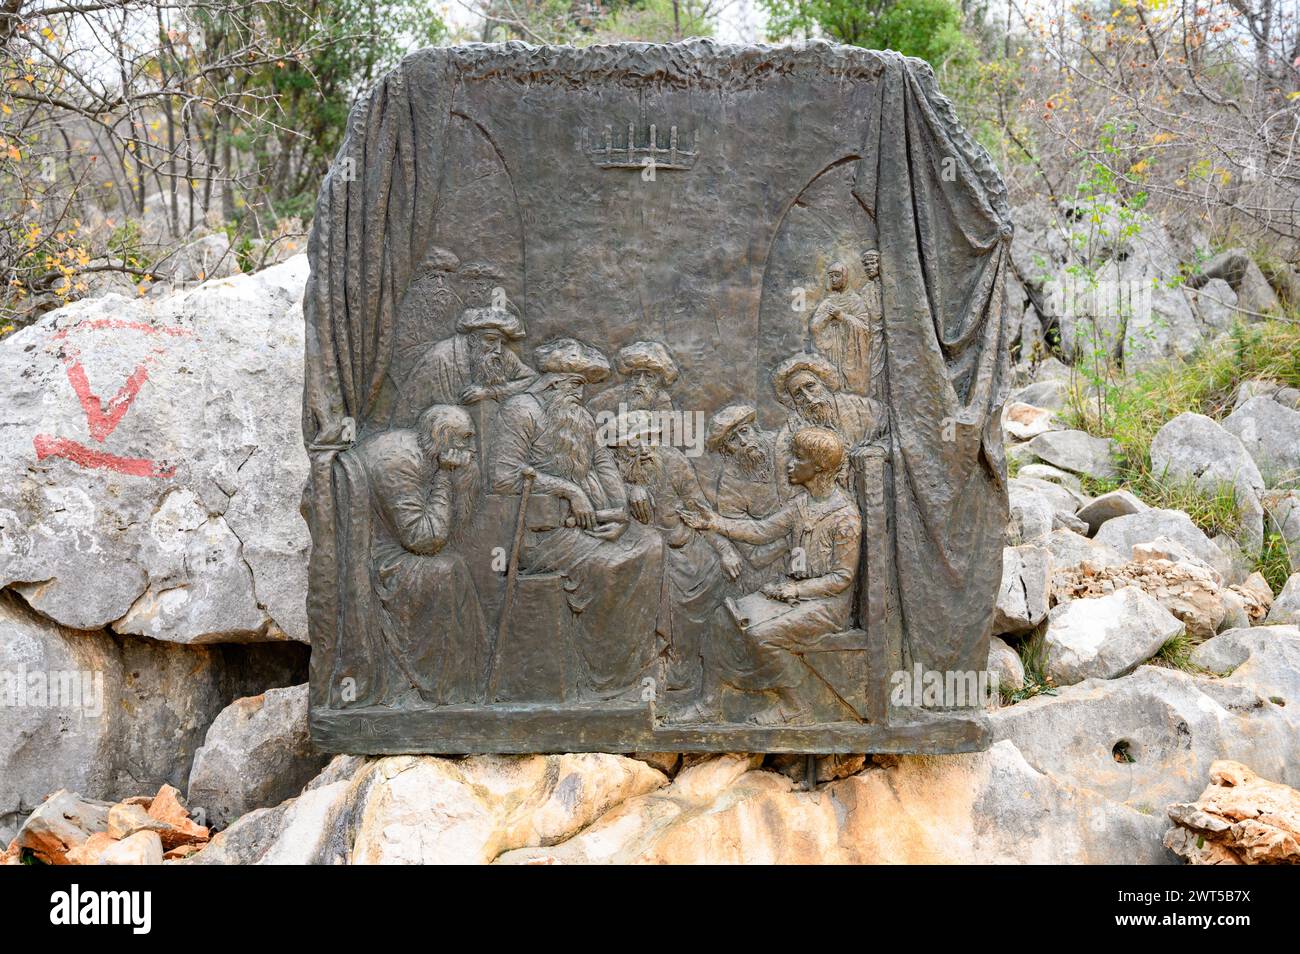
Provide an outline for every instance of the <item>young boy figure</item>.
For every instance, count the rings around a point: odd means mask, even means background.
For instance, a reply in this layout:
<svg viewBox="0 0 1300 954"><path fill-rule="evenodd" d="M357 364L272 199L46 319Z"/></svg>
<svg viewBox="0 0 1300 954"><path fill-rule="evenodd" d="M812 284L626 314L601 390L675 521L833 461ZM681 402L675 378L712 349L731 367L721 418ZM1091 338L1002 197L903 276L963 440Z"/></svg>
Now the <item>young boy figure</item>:
<svg viewBox="0 0 1300 954"><path fill-rule="evenodd" d="M726 518L698 505L680 513L684 522L698 531L714 531L736 541L760 545L785 538L791 547L787 579L766 586L718 610L711 646L706 654L704 698L684 721L718 720L722 686L748 693L771 693L776 699L745 718L756 724L793 724L812 722L820 712L834 711L834 700L823 700L826 690L797 655L817 648L822 641L851 627L854 578L858 568L861 521L857 506L835 481L846 452L843 440L830 429L809 426L796 432L786 470L790 484L800 490L779 510L764 519Z"/></svg>

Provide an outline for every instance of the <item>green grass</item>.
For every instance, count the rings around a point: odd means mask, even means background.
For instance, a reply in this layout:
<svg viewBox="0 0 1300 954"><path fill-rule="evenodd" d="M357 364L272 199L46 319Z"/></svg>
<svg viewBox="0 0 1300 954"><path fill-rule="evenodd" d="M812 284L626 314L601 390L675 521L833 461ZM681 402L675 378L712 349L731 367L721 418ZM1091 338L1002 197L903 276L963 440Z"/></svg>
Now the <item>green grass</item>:
<svg viewBox="0 0 1300 954"><path fill-rule="evenodd" d="M1275 531L1266 534L1260 556L1256 562L1255 569L1263 575L1276 596L1292 573L1288 550L1284 538Z"/></svg>
<svg viewBox="0 0 1300 954"><path fill-rule="evenodd" d="M1024 686L1020 689L1012 690L1006 687L1000 687L1000 693L1003 704L1008 705L1042 694L1056 694L1057 688L1045 672L1046 652L1044 637L1045 627L1041 627L1032 634L1022 639L1016 649L1021 661L1024 672Z"/></svg>
<svg viewBox="0 0 1300 954"><path fill-rule="evenodd" d="M1199 643L1184 631L1166 641L1151 662L1151 664L1192 674L1203 675L1210 674L1209 670L1191 661L1191 653Z"/></svg>
<svg viewBox="0 0 1300 954"><path fill-rule="evenodd" d="M1300 387L1300 323L1279 320L1234 326L1229 347L1202 350L1187 362L1165 362L1137 372L1120 384L1103 388L1101 401L1079 382L1071 391L1062 416L1069 426L1115 440L1119 449L1119 476L1111 480L1084 479L1084 491L1094 495L1117 489L1128 489L1151 506L1185 511L1207 535L1235 534L1240 527L1234 493L1229 485L1207 494L1186 482L1173 481L1152 469L1149 451L1152 440L1163 425L1183 412L1201 413L1219 421L1231 411L1239 385L1250 378L1270 379L1292 387ZM1256 566L1277 593L1287 577L1286 553L1281 541L1269 538Z"/></svg>

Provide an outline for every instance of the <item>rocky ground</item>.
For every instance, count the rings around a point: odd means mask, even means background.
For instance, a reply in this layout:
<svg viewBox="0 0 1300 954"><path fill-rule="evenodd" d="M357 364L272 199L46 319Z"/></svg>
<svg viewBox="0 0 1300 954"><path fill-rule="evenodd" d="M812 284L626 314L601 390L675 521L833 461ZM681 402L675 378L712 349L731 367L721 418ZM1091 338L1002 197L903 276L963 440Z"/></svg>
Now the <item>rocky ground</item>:
<svg viewBox="0 0 1300 954"><path fill-rule="evenodd" d="M101 672L98 713L34 701L0 710L0 840L7 863L572 862L1008 862L1215 863L1300 861L1296 786L1300 786L1300 394L1282 379L1245 378L1219 417L1187 412L1162 421L1149 446L1150 470L1207 495L1227 495L1233 532L1204 532L1205 518L1138 495L1123 448L1078 418L1078 374L1042 349L1052 335L1066 351L1079 329L1049 310L1042 268L1065 254L1042 210L1023 210L1015 250L1022 364L1004 414L1012 510L990 667L1001 675L1002 705L989 713L997 742L985 753L945 757L830 757L819 760L817 787L804 785L802 759L738 754L706 758L673 754L332 758L313 752L307 737L305 589L308 536L298 510L307 464L300 437L303 255L252 275L230 274L169 295L101 296L58 309L0 343L0 587L0 672ZM1234 324L1278 306L1271 282L1234 252L1202 263L1202 282L1156 293L1153 322L1126 354L1132 368L1220 348ZM1175 268L1196 253L1162 237L1124 252L1124 269ZM1264 555L1282 541L1285 583Z"/></svg>

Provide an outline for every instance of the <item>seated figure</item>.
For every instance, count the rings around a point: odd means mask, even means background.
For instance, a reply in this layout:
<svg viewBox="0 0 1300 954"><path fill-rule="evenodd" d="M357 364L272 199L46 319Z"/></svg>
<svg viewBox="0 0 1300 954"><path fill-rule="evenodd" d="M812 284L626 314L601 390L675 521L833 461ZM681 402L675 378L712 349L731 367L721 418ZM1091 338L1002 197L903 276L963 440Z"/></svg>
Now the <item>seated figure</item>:
<svg viewBox="0 0 1300 954"><path fill-rule="evenodd" d="M822 427L805 427L793 435L786 475L795 493L778 511L763 519L723 517L698 505L680 511L683 521L698 530L714 531L735 540L756 545L784 539L791 552L786 577L719 609L705 661L705 693L698 708L687 716L688 721L710 721L718 718L721 690L726 687L748 693L772 693L776 702L749 715L749 721L763 724L812 722L811 698L819 694L816 678L798 656L852 626L853 586L858 566L861 522L857 506L836 481L845 455L845 443L837 433Z"/></svg>
<svg viewBox="0 0 1300 954"><path fill-rule="evenodd" d="M415 428L387 430L362 442L356 450L369 486L369 574L377 604L366 623L377 627L378 644L367 664L385 669L380 680L389 690L373 701L402 705L411 695L428 704L456 704L479 700L486 626L474 583L456 545L469 523L478 494L473 424L463 408L437 404L421 413Z"/></svg>

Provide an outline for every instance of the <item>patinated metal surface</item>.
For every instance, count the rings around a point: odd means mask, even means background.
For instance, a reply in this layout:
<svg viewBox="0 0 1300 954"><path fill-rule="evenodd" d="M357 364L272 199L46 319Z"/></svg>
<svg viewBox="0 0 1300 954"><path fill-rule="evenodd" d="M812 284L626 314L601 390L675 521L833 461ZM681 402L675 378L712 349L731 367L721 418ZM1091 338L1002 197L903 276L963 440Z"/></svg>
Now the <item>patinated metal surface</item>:
<svg viewBox="0 0 1300 954"><path fill-rule="evenodd" d="M746 48L694 43L566 48L474 46L416 52L359 102L320 197L311 237L304 433L313 464L304 506L311 526L312 734L324 749L355 752L598 751L953 752L988 744L973 679L984 671L1008 508L998 426L1009 331L1003 292L1010 228L1004 189L986 154L963 133L923 62L833 45Z"/></svg>

